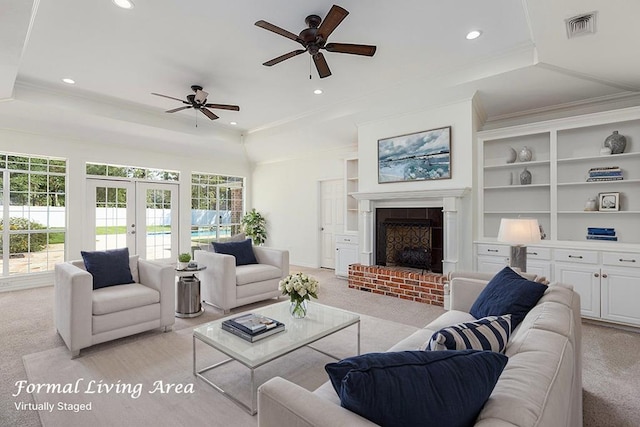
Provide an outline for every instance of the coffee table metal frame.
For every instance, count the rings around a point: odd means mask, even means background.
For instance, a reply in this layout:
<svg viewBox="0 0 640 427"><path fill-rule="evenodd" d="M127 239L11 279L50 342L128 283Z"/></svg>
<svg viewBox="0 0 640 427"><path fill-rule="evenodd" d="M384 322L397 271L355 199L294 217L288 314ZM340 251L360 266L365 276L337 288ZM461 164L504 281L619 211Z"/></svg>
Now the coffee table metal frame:
<svg viewBox="0 0 640 427"><path fill-rule="evenodd" d="M271 346L272 350L267 349L265 354L258 358L253 360L207 336L205 331L208 327L217 334L217 329L221 330L221 322L227 318L211 322L194 329L193 336L193 375L200 378L216 390L252 415L257 414L257 389L254 370L270 362L305 346L334 359L339 360L340 358L309 345L319 340L355 324L357 328L357 354L360 355L360 319L358 315L347 311L314 303L310 309L310 313L306 319L291 319L285 320L285 331L278 333L259 341L251 343L222 330L222 336L225 340L241 340L234 343L244 342L255 349L259 346ZM235 360L250 370L251 401L249 406L203 375L205 373ZM319 330L311 336L296 336L292 322L314 322L313 315L313 310L324 313L322 317L333 314L346 316L345 320L337 324L322 323ZM203 342L229 357L224 360L201 369L197 369L196 340ZM288 315L289 302L282 302L251 311L252 313L261 314L270 317L283 319L284 312ZM278 347L275 341L279 339L283 342L285 349ZM243 314L239 312L231 317L235 317Z"/></svg>

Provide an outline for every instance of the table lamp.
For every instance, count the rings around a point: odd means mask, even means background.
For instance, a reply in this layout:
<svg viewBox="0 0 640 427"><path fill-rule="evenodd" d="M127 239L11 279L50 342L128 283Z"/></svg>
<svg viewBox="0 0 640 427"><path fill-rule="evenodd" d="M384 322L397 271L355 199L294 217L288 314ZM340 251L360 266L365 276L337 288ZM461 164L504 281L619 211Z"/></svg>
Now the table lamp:
<svg viewBox="0 0 640 427"><path fill-rule="evenodd" d="M526 272L526 245L530 243L535 243L541 241L539 225L537 219L523 218L518 218L514 219L506 218L502 218L501 221L497 239L500 242L511 244L510 267L515 268L519 268L522 272Z"/></svg>

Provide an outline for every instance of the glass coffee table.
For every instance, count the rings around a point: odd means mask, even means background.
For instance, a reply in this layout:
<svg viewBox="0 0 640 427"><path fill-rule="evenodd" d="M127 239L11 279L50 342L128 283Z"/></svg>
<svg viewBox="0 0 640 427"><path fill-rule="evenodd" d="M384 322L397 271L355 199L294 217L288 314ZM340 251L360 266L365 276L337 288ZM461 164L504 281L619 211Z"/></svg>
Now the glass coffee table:
<svg viewBox="0 0 640 427"><path fill-rule="evenodd" d="M195 328L193 332L193 374L201 379L252 415L257 414L257 386L255 382L254 370L267 363L348 327L357 324L357 354L360 355L360 318L358 314L316 303L310 303L307 316L302 319L292 319L289 313L289 300L256 309L250 313L263 315L279 321L285 323L285 330L255 342L251 343L222 329L221 324L225 318L214 321ZM251 381L250 406L244 403L221 388L202 374L232 361L236 361L250 369ZM230 357L209 367L197 369L196 344L197 339L202 342ZM335 359L339 358L313 347L309 347L319 352ZM229 317L237 317L243 313L239 313Z"/></svg>

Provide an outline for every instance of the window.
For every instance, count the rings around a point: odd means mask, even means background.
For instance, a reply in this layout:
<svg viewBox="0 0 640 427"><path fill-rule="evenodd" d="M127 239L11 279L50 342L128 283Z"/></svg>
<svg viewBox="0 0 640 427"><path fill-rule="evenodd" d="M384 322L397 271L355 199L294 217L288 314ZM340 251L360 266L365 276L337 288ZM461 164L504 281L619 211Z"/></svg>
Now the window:
<svg viewBox="0 0 640 427"><path fill-rule="evenodd" d="M193 173L192 178L192 200L191 231L192 241L195 245L218 240L241 232L241 219L244 212L244 178L200 173Z"/></svg>
<svg viewBox="0 0 640 427"><path fill-rule="evenodd" d="M111 165L106 164L86 163L86 174L89 175L107 177L134 178L155 181L173 181L177 182L179 179L179 173L174 171L170 171L146 168L138 167Z"/></svg>
<svg viewBox="0 0 640 427"><path fill-rule="evenodd" d="M48 271L53 269L55 264L64 260L64 249L66 229L66 160L44 157L24 156L0 153L0 202L2 206L2 217L0 221L0 259L2 276Z"/></svg>

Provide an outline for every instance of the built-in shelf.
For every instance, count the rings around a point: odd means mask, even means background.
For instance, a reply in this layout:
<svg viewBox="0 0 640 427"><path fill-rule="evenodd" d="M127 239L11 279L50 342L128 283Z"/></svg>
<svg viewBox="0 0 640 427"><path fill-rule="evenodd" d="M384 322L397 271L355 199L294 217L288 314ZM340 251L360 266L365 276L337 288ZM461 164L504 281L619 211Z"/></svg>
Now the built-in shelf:
<svg viewBox="0 0 640 427"><path fill-rule="evenodd" d="M574 182L558 183L557 185L558 187L571 186L583 186L587 185L589 186L593 185L614 184L627 184L640 183L640 179L624 179L622 180L617 180L599 181L587 182L583 181L579 182Z"/></svg>
<svg viewBox="0 0 640 427"><path fill-rule="evenodd" d="M358 193L359 187L358 158L347 158L344 163L345 197L345 215L344 224L345 232L358 232L358 200L353 196Z"/></svg>
<svg viewBox="0 0 640 427"><path fill-rule="evenodd" d="M583 211L558 211L557 214L582 214L595 215L593 214L602 215L617 215L632 214L636 214L634 215L640 214L640 211L634 211L636 210L631 211L627 210L619 211L587 211L581 210Z"/></svg>
<svg viewBox="0 0 640 427"><path fill-rule="evenodd" d="M496 186L485 187L484 190L499 190L516 188L520 189L527 188L537 188L548 187L551 185L549 184L529 184L527 185L516 184L512 185Z"/></svg>
<svg viewBox="0 0 640 427"><path fill-rule="evenodd" d="M504 169L517 168L521 168L529 166L544 165L549 165L551 161L547 160L541 160L539 161L519 162L509 163L497 165L490 165L484 166L484 169Z"/></svg>
<svg viewBox="0 0 640 427"><path fill-rule="evenodd" d="M502 214L509 214L513 215L528 214L532 215L537 214L550 214L550 211L525 211L521 210L515 211L512 210L508 211L504 210L506 211L486 211L483 213L491 215Z"/></svg>
<svg viewBox="0 0 640 427"><path fill-rule="evenodd" d="M632 152L628 153L624 153L612 155L589 156L583 157L568 158L558 159L557 162L559 164L579 162L604 161L608 161L620 159L635 158L640 157L640 152Z"/></svg>

